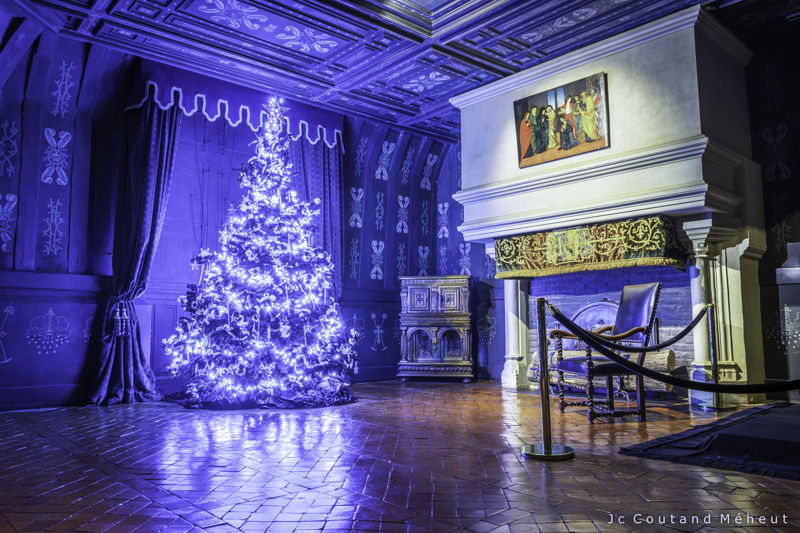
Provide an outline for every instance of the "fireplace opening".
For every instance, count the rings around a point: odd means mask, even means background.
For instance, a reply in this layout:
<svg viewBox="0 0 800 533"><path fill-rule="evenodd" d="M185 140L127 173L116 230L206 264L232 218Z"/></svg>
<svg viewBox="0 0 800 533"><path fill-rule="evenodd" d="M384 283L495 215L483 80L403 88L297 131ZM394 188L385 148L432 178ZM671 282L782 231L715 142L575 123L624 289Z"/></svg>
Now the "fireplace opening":
<svg viewBox="0 0 800 533"><path fill-rule="evenodd" d="M682 330L692 319L692 309L689 272L666 266L640 266L606 270L578 272L539 277L529 280L529 309L536 310L536 298L543 297L560 309L564 314L573 318L580 315L580 325L593 329L613 324L623 286L655 282L662 282L662 289L656 312L656 330L651 337L651 344L657 343L657 339L669 339ZM694 356L693 338L691 333L671 347L674 354L674 359L666 354L649 354L647 360L648 366L655 365L661 371L669 371L677 377L690 378ZM527 376L538 382L538 337L535 311L528 316L530 364ZM685 398L689 393L684 389L667 387L663 384L648 380L645 385L648 395ZM584 347L577 341L564 341L564 350L584 353ZM547 331L564 328L547 313L546 318ZM566 375L574 390L582 390L583 382L579 379L573 379ZM605 390L605 380L595 382L598 390ZM552 340L547 351L554 357L555 344ZM632 379L625 389L632 390L636 387Z"/></svg>

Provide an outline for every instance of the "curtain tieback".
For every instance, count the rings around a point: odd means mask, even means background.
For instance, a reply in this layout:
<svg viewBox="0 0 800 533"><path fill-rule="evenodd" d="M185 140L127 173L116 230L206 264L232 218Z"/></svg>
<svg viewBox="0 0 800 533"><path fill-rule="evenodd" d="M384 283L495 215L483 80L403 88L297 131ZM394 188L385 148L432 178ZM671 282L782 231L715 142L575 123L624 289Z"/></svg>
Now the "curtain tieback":
<svg viewBox="0 0 800 533"><path fill-rule="evenodd" d="M130 318L127 310L125 307L123 302L118 302L114 315L115 333L116 337L128 337L130 334Z"/></svg>

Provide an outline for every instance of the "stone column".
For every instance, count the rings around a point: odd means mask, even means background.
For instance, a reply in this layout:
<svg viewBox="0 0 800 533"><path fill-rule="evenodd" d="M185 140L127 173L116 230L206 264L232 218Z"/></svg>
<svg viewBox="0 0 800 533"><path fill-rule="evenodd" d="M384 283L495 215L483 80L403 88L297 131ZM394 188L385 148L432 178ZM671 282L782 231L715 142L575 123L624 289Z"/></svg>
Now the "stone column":
<svg viewBox="0 0 800 533"><path fill-rule="evenodd" d="M522 282L516 280L504 280L505 332L505 361L501 378L502 388L510 390L521 390L531 388L527 379L528 355L529 351L528 347L529 339L527 289L528 281Z"/></svg>
<svg viewBox="0 0 800 533"><path fill-rule="evenodd" d="M709 302L709 248L705 242L693 241L693 255L690 265L690 285L692 305L692 317L696 317ZM708 326L707 317L693 330L694 358L695 372L702 372L699 376L705 382L705 368L710 360Z"/></svg>
<svg viewBox="0 0 800 533"><path fill-rule="evenodd" d="M718 252L716 244L728 240L738 233L735 220L726 220L724 224L718 221L716 226L713 219L704 219L684 223L683 228L692 243L692 256L690 266L690 284L693 318L709 303L718 304L711 282L711 272ZM708 319L704 318L693 330L694 359L692 377L693 381L710 382L711 359L709 342ZM690 390L690 400L695 403L710 401L711 394ZM715 328L718 333L730 328L730 324L721 323L718 312L715 321Z"/></svg>

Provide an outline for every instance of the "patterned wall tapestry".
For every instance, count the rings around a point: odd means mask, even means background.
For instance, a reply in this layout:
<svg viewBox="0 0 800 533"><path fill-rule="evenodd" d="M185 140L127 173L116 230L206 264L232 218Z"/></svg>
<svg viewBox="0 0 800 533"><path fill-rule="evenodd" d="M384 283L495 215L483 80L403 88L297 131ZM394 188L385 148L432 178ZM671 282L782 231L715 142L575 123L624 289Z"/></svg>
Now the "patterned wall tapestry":
<svg viewBox="0 0 800 533"><path fill-rule="evenodd" d="M473 275L473 287L485 281L488 264L482 246L466 243L457 228L463 221L463 208L451 197L460 187L460 147L417 134L353 119L345 122L344 202L343 261L345 291L341 304L353 327L364 330L364 338L358 345L360 373L357 380L393 378L396 374L399 358L400 332L398 325L400 276L439 275ZM481 309L480 324L485 329L480 341L485 347L494 340L495 320L486 316L487 305L479 306L476 296L473 313Z"/></svg>
<svg viewBox="0 0 800 533"><path fill-rule="evenodd" d="M114 86L130 62L121 55L99 46L89 47L46 31L18 63L3 87L0 102L0 269L11 269L71 273L109 273L110 232L114 229L108 224L91 224L94 214L108 221L111 212L109 179L94 187L90 185L93 172L109 175L116 143L110 141L118 134L123 102ZM93 134L108 141L107 148L102 155L92 153ZM100 132L115 122L112 137ZM103 258L99 265L93 258Z"/></svg>
<svg viewBox="0 0 800 533"><path fill-rule="evenodd" d="M98 46L87 47L45 31L3 85L0 106L0 269L99 274L110 274L113 208L110 196L111 180L93 178L112 175L116 161L113 149L90 150L92 139L103 138L109 146L118 146L119 126L126 96L115 88L130 85L134 59ZM346 293L341 300L346 316L362 329L360 380L394 377L399 356L399 312L399 275L471 274L479 285L492 264L486 261L483 247L465 243L457 228L463 221L463 209L451 196L460 186L460 147L417 134L349 119L342 160L344 167L341 194L343 232L339 254ZM210 124L201 119L184 120L181 135L182 151L169 203L181 216L168 215L169 228L162 236L160 250L181 250L187 262L159 257L148 293L150 304L141 310L146 338L157 339L172 329L181 311L176 299L197 273L188 272L188 258L201 247L214 246L229 203L237 195L236 168L250 156L250 135L241 136L223 123ZM28 358L60 356L59 376L53 380L76 380L96 332L96 303L66 307L59 302L26 303L4 299L0 346L0 360L9 379L33 362ZM494 321L481 314L481 347L493 342ZM165 362L154 361L153 368L159 373Z"/></svg>
<svg viewBox="0 0 800 533"><path fill-rule="evenodd" d="M91 323L105 298L99 275L110 274L112 220L111 177L125 96L116 91L117 86L127 86L130 59L100 46L90 46L44 31L26 50L22 48L15 66L11 55L7 58L5 83L0 89L0 270L13 271L0 276L0 404L19 407L80 401L92 348L79 333L84 324ZM1 29L10 39L8 47L19 46L14 28ZM96 139L103 139L102 150L91 150ZM69 274L91 274L78 277Z"/></svg>

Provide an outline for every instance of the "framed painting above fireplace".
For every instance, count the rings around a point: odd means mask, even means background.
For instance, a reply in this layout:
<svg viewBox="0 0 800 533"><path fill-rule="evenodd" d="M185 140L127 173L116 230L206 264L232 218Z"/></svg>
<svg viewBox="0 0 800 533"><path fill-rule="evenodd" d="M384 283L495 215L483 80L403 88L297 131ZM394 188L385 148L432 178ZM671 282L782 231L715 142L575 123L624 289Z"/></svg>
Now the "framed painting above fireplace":
<svg viewBox="0 0 800 533"><path fill-rule="evenodd" d="M606 78L605 73L600 73L514 101L514 114L516 129L519 167L523 168L575 155L609 147L609 128Z"/></svg>

